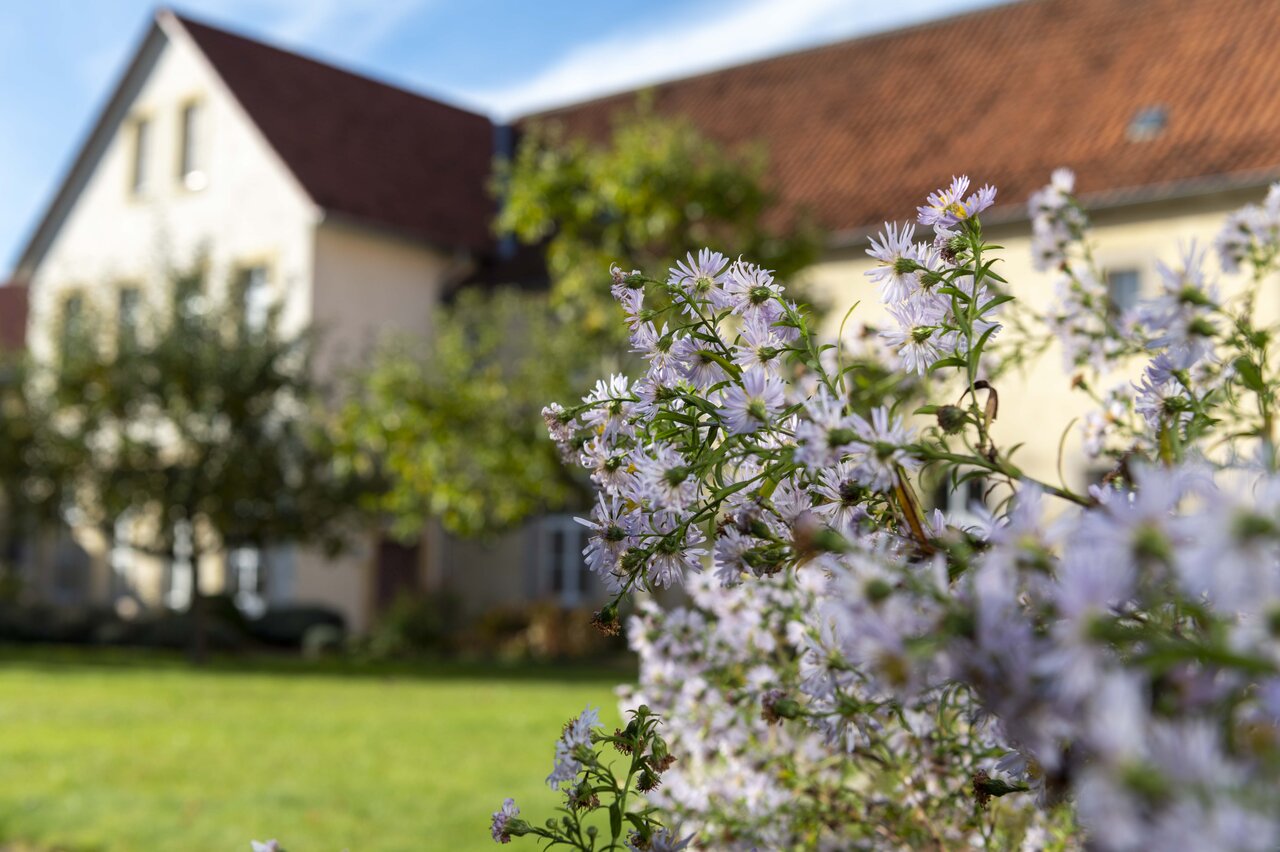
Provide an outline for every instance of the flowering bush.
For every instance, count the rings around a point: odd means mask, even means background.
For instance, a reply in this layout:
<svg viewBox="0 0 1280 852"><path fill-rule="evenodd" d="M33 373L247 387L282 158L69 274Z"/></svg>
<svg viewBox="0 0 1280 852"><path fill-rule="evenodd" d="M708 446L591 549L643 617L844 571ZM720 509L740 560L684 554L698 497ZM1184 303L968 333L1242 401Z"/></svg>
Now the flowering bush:
<svg viewBox="0 0 1280 852"><path fill-rule="evenodd" d="M690 603L666 612L646 599L629 622L629 639L642 661L640 683L623 694L634 715L627 730L606 734L590 710L565 727L549 782L566 793L563 818L535 829L509 799L493 818L494 839L528 835L581 849L947 848L1270 849L1280 842L1280 489L1274 440L1276 330L1254 319L1257 291L1280 254L1280 190L1231 218L1216 245L1224 273L1249 272L1238 293L1225 297L1195 246L1162 272L1161 293L1125 314L1109 304L1069 173L1061 170L1031 202L1037 263L1059 271L1059 303L1048 319L1081 391L1095 395L1100 409L1083 424L1088 450L1114 466L1087 494L1029 477L996 438L998 399L988 349L1026 345L1001 327L1011 299L979 220L996 195L961 178L927 198L914 225L890 225L871 243L872 277L895 325L878 343L897 375L873 365L871 349L821 341L767 270L708 251L687 258L664 280L613 270L613 290L649 371L637 381L612 375L575 407L549 406L543 414L563 454L587 467L598 489L586 559L615 595L596 617L604 631L620 630L619 607L637 592L683 585ZM984 500L961 519L925 512L915 490L922 477L944 478L953 489L979 482ZM1141 359L1141 380L1097 394L1098 376ZM630 757L621 782L605 752L611 745ZM608 811L610 831L581 829L593 813Z"/></svg>

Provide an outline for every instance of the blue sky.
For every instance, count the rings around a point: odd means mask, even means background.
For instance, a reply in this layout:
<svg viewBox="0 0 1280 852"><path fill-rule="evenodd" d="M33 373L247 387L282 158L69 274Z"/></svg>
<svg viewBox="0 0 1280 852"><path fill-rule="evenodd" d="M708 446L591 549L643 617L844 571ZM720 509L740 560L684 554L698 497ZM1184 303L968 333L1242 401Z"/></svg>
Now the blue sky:
<svg viewBox="0 0 1280 852"><path fill-rule="evenodd" d="M645 0L638 2L587 0L187 0L176 5L182 12L502 118L532 110L993 4L997 0ZM7 270L145 30L155 5L147 0L4 0L0 12L0 181L5 200L0 207L0 269Z"/></svg>

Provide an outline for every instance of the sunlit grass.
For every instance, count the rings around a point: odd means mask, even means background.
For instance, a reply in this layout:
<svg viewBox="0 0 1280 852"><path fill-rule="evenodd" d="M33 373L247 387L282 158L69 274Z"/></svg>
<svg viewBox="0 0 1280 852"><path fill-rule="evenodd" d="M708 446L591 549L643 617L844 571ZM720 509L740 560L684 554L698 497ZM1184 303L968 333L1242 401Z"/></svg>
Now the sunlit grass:
<svg viewBox="0 0 1280 852"><path fill-rule="evenodd" d="M77 850L247 850L249 838L279 837L289 850L459 850L495 848L488 836L488 815L510 794L529 815L548 816L557 797L541 782L551 768L553 743L563 721L590 703L603 707L605 724L618 721L611 688L627 671L550 667L501 669L477 666L399 666L309 665L298 662L224 662L197 672L175 657L80 650L28 652L0 649L0 839Z"/></svg>

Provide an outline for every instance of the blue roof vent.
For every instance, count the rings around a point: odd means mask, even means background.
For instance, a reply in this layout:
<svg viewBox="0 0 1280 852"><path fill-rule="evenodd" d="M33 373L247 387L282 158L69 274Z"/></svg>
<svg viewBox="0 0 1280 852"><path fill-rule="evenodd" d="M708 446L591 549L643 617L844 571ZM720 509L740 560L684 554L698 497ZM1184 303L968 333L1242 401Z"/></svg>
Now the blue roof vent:
<svg viewBox="0 0 1280 852"><path fill-rule="evenodd" d="M1128 139L1133 142L1149 141L1160 136L1168 125L1168 109L1162 105L1145 106L1138 110L1129 123L1126 134Z"/></svg>

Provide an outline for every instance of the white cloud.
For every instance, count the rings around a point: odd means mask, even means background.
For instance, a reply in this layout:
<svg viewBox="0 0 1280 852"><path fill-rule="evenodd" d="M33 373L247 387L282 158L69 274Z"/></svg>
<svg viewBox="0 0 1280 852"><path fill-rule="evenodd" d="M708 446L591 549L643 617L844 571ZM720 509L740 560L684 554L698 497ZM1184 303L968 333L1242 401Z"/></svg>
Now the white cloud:
<svg viewBox="0 0 1280 852"><path fill-rule="evenodd" d="M633 88L662 80L694 74L806 46L911 23L952 12L993 3L999 0L900 0L891 4L875 0L749 0L726 13L688 18L672 18L648 30L619 33L576 48L530 78L504 86L465 92L466 97L506 117Z"/></svg>

